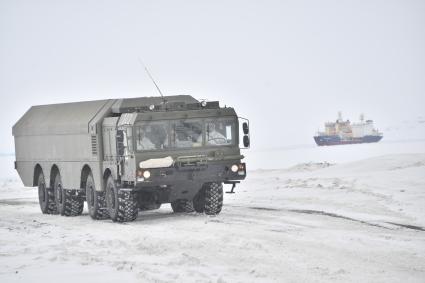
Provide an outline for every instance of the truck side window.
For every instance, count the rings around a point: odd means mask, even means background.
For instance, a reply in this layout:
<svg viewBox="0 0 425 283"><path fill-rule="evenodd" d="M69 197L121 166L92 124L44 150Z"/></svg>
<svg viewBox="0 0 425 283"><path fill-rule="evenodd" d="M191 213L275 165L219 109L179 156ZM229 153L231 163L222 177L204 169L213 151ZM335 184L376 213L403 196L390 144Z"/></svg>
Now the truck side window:
<svg viewBox="0 0 425 283"><path fill-rule="evenodd" d="M217 119L215 120L210 120L206 121L206 139L207 145L219 146L224 145L231 145L235 143L234 135L235 127L235 121L232 119Z"/></svg>
<svg viewBox="0 0 425 283"><path fill-rule="evenodd" d="M129 154L128 149L128 145L127 132L123 130L122 133L123 131L123 142L124 154L122 155L127 156Z"/></svg>
<svg viewBox="0 0 425 283"><path fill-rule="evenodd" d="M133 151L133 144L132 129L133 128L129 127L126 129L127 137L127 147L129 152L132 153Z"/></svg>

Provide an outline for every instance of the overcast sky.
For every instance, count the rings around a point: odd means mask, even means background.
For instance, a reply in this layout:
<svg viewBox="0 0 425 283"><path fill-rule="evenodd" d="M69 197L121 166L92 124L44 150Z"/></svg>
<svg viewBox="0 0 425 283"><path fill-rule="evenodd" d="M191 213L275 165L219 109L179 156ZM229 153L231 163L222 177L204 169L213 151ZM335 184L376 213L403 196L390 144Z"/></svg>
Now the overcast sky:
<svg viewBox="0 0 425 283"><path fill-rule="evenodd" d="M31 105L98 99L157 95L156 90L138 62L138 56L146 63L166 95L189 94L195 97L221 101L222 105L234 106L239 115L250 118L254 148L262 148L314 143L312 137L325 120L334 120L339 109L351 120L356 120L361 112L374 119L379 128L404 120L415 120L420 116L425 117L425 1L246 1L32 1L0 0L0 93L2 105L0 115L0 153L14 152L11 127Z"/></svg>

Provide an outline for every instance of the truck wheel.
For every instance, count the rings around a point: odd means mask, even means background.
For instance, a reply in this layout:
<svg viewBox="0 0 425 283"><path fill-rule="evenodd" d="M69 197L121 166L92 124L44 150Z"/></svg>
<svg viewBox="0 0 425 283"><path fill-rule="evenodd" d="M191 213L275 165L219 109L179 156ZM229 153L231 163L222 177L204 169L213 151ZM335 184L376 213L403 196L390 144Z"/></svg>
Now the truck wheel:
<svg viewBox="0 0 425 283"><path fill-rule="evenodd" d="M62 189L63 195L63 206L61 215L68 216L78 216L82 214L84 206L84 199L80 196L77 195L77 191L76 190L72 190Z"/></svg>
<svg viewBox="0 0 425 283"><path fill-rule="evenodd" d="M221 183L205 183L202 188L194 198L194 209L200 213L204 212L208 215L215 215L220 213L222 208L223 202L223 187Z"/></svg>
<svg viewBox="0 0 425 283"><path fill-rule="evenodd" d="M106 201L109 215L114 222L122 222L133 221L137 218L138 212L138 205L137 200L133 192L121 190L121 189L116 187L115 183L112 176L109 176L107 180L106 189Z"/></svg>
<svg viewBox="0 0 425 283"><path fill-rule="evenodd" d="M173 210L173 212L177 213L184 212L188 213L193 212L194 212L193 201L188 200L184 199L179 199L171 203L171 206Z"/></svg>
<svg viewBox="0 0 425 283"><path fill-rule="evenodd" d="M74 191L70 191L71 195L71 204L69 210L70 216L78 216L82 214L84 207L84 198L78 194L76 190L72 190Z"/></svg>
<svg viewBox="0 0 425 283"><path fill-rule="evenodd" d="M56 203L57 209L60 215L67 216L77 216L82 214L84 203L84 199L80 197L75 190L68 190L63 188L59 172L55 177L54 188L54 192Z"/></svg>
<svg viewBox="0 0 425 283"><path fill-rule="evenodd" d="M46 185L43 173L40 173L38 177L38 190L39 202L41 210L43 214L56 214L57 212L55 200L54 196L54 192L52 188L47 188Z"/></svg>
<svg viewBox="0 0 425 283"><path fill-rule="evenodd" d="M89 214L90 215L92 219L97 220L107 219L109 217L108 212L106 206L105 193L103 192L96 191L95 186L95 184L93 178L91 174L87 177L86 186L86 197Z"/></svg>
<svg viewBox="0 0 425 283"><path fill-rule="evenodd" d="M194 210L199 213L204 213L205 201L205 191L203 186L195 196L193 200L193 202Z"/></svg>
<svg viewBox="0 0 425 283"><path fill-rule="evenodd" d="M54 194L56 205L58 212L60 215L64 215L64 206L65 208L64 201L64 195L62 186L61 177L59 173L58 173L55 175L53 188L54 190Z"/></svg>
<svg viewBox="0 0 425 283"><path fill-rule="evenodd" d="M220 213L222 208L223 202L223 188L222 183L208 183L208 184L205 189L205 213L208 215L215 215Z"/></svg>

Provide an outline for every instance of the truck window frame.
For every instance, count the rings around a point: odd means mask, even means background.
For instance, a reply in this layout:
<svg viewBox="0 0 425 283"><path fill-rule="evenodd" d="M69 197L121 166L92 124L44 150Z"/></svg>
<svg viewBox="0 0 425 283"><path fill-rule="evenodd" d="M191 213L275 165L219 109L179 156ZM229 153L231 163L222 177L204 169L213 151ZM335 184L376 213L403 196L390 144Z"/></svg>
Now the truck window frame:
<svg viewBox="0 0 425 283"><path fill-rule="evenodd" d="M204 144L205 142L205 147L213 147L215 148L220 147L218 148L225 147L230 147L238 145L238 134L237 136L238 130L238 120L234 117L229 117L231 116L227 117L207 118L204 119L204 127L205 137ZM209 122L213 122L214 121L231 121L232 123L231 135L232 135L231 143L229 144L208 144L207 135L207 127Z"/></svg>
<svg viewBox="0 0 425 283"><path fill-rule="evenodd" d="M153 152L165 152L194 149L195 150L203 149L222 148L239 146L239 132L238 134L239 125L238 120L236 116L223 116L219 117L205 117L199 118L195 117L182 119L182 118L171 119L147 120L139 120L135 122L132 128L133 133L132 137L133 143L133 151L136 153ZM136 128L145 123L149 123L150 122L162 122L166 123L169 131L168 134L168 141L169 147L165 149L155 149L139 150L137 147L137 132ZM202 125L202 145L198 147L177 147L173 146L172 139L172 121L186 121L188 120L193 120L200 121ZM224 145L208 145L206 139L206 131L207 121L218 120L222 120L231 120L234 122L234 126L232 130L233 143Z"/></svg>

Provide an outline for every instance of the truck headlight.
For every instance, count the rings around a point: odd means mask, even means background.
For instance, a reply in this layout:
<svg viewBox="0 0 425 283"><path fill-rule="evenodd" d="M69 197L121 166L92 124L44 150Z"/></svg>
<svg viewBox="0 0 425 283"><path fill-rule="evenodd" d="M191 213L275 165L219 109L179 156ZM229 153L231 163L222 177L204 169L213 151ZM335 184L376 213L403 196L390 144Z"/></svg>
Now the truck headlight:
<svg viewBox="0 0 425 283"><path fill-rule="evenodd" d="M239 167L239 166L235 164L231 166L231 171L235 173L238 171Z"/></svg>
<svg viewBox="0 0 425 283"><path fill-rule="evenodd" d="M143 172L143 177L146 179L150 178L151 174L150 171L147 170Z"/></svg>

